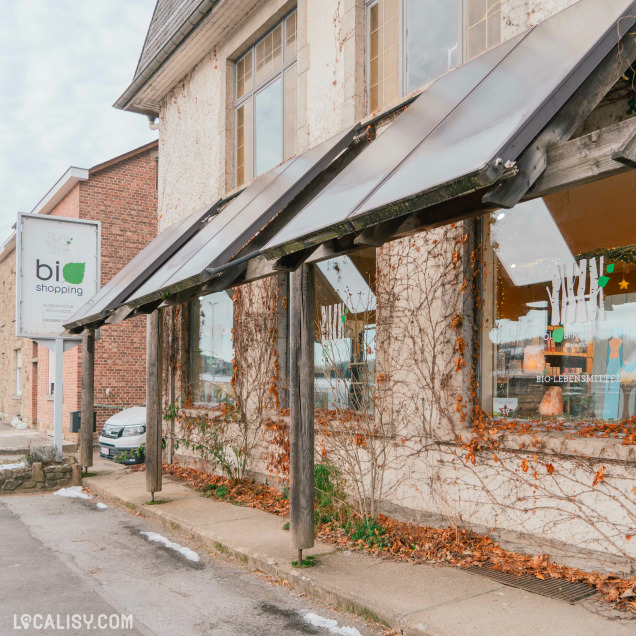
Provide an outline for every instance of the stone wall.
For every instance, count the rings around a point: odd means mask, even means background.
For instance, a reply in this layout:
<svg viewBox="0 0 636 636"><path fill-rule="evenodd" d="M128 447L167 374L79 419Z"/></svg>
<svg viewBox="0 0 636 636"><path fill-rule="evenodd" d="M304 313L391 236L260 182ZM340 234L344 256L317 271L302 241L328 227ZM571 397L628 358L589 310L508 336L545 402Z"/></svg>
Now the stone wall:
<svg viewBox="0 0 636 636"><path fill-rule="evenodd" d="M81 468L74 457L68 457L60 464L53 464L45 465L41 462L34 462L31 466L2 470L0 464L0 490L1 494L36 492L48 490L55 490L73 485L81 485Z"/></svg>
<svg viewBox="0 0 636 636"><path fill-rule="evenodd" d="M595 449L588 441L568 450L563 439L545 439L539 448L523 447L514 439L500 453L479 453L475 463L465 461L458 439L470 437L467 414L468 369L457 362L458 350L469 343L474 316L463 285L470 268L470 252L457 243L467 231L464 226L441 228L388 244L378 252L378 357L380 414L388 420L386 479L381 497L387 512L426 523L463 526L489 532L518 549L555 554L560 550L571 563L587 558L598 564L603 553L608 567L627 567L636 557L630 530L636 518L636 508L629 484L636 480L636 462L614 442ZM265 2L221 42L210 42L210 52L162 101L160 112L161 151L159 206L162 228L215 201L233 188L233 62L267 25L290 6L281 0ZM313 146L365 116L364 0L298 0L298 95L297 132L299 152ZM502 0L502 34L506 40L570 5L577 0ZM188 321L183 319L171 349L173 372L165 377L164 407L179 397L178 385L188 374ZM265 443L256 451L253 469L257 475L266 476ZM176 459L202 467L203 463L181 447ZM593 487L594 475L606 463L605 481ZM594 127L606 120L595 119Z"/></svg>

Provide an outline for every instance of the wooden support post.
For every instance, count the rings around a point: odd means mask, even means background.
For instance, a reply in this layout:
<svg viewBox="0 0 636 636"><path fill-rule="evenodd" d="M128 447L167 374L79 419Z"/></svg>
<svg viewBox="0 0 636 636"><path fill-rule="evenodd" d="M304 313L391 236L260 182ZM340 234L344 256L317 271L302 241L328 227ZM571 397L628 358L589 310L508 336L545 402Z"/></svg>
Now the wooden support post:
<svg viewBox="0 0 636 636"><path fill-rule="evenodd" d="M290 328L289 332L290 344L290 527L293 545L302 555L302 550L314 547L314 275L314 265L303 264L290 275Z"/></svg>
<svg viewBox="0 0 636 636"><path fill-rule="evenodd" d="M147 316L146 383L146 488L151 494L154 501L154 493L162 490L162 429L161 384L162 379L161 366L162 317L159 310L155 309L152 313Z"/></svg>
<svg viewBox="0 0 636 636"><path fill-rule="evenodd" d="M93 455L94 443L93 439L94 397L94 369L95 347L95 334L94 329L85 329L82 335L82 377L80 442L80 465L86 470L93 465Z"/></svg>

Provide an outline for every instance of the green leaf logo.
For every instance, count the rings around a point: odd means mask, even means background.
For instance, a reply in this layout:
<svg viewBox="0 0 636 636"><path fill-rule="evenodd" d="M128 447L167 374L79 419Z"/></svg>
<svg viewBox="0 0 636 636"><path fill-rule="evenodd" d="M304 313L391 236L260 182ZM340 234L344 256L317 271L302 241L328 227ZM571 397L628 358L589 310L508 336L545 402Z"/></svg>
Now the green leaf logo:
<svg viewBox="0 0 636 636"><path fill-rule="evenodd" d="M606 276L601 276L600 278L599 276L598 283L599 287L604 288L608 283L610 279Z"/></svg>
<svg viewBox="0 0 636 636"><path fill-rule="evenodd" d="M553 330L552 335L553 340L557 343L561 343L563 341L564 337L564 329L565 328L561 327Z"/></svg>
<svg viewBox="0 0 636 636"><path fill-rule="evenodd" d="M63 272L62 272L64 280L69 283L78 285L82 283L84 278L85 270L85 263L71 263L66 264L63 268Z"/></svg>
<svg viewBox="0 0 636 636"><path fill-rule="evenodd" d="M609 273L613 273L615 268L615 264L609 264L608 266L607 264L606 271Z"/></svg>

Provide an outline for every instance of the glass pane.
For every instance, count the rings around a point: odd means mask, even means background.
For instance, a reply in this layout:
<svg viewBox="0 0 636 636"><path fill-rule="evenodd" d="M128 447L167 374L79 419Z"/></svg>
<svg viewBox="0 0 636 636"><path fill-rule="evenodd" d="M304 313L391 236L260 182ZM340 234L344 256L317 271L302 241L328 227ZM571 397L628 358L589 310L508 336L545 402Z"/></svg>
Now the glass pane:
<svg viewBox="0 0 636 636"><path fill-rule="evenodd" d="M501 42L501 12L497 11L489 15L487 22L487 29L488 33L487 38L487 47L490 48L497 45Z"/></svg>
<svg viewBox="0 0 636 636"><path fill-rule="evenodd" d="M454 1L436 2L429 3L418 0L407 0L407 93L417 89L447 72L457 66L458 38L459 24L458 3Z"/></svg>
<svg viewBox="0 0 636 636"><path fill-rule="evenodd" d="M467 24L468 28L486 19L486 17L488 10L488 4L487 0L468 0Z"/></svg>
<svg viewBox="0 0 636 636"><path fill-rule="evenodd" d="M636 269L633 262L636 251L636 226L628 221L633 212L633 201L623 195L636 189L636 173L631 172L519 205L512 210L493 213L490 223L490 239L494 253L495 276L490 279L494 295L495 317L489 338L493 348L493 413L497 416L512 416L529 420L546 419L565 425L585 421L628 419L636 414Z"/></svg>
<svg viewBox="0 0 636 636"><path fill-rule="evenodd" d="M286 48L285 52L286 60L289 60L296 55L297 47L296 41L297 23L297 13L295 12L286 19Z"/></svg>
<svg viewBox="0 0 636 636"><path fill-rule="evenodd" d="M253 175L253 150L252 133L253 129L252 106L252 100L250 99L236 110L236 185L240 186L252 179Z"/></svg>
<svg viewBox="0 0 636 636"><path fill-rule="evenodd" d="M469 29L467 35L467 56L469 60L483 53L487 48L487 21L481 21Z"/></svg>
<svg viewBox="0 0 636 636"><path fill-rule="evenodd" d="M237 62L236 69L236 96L238 100L241 97L252 89L252 72L253 54L250 50L242 59Z"/></svg>
<svg viewBox="0 0 636 636"><path fill-rule="evenodd" d="M190 356L192 373L191 378L192 398L195 403L213 406L232 399L231 381L234 352L232 339L233 317L233 301L227 293L221 292L200 298L191 302Z"/></svg>
<svg viewBox="0 0 636 636"><path fill-rule="evenodd" d="M395 0L381 0L369 8L368 16L369 24L369 110L374 111L396 100L399 96L399 3Z"/></svg>
<svg viewBox="0 0 636 636"><path fill-rule="evenodd" d="M296 67L294 63L285 73L285 160L296 154Z"/></svg>
<svg viewBox="0 0 636 636"><path fill-rule="evenodd" d="M256 177L279 164L282 160L282 80L280 78L273 82L255 96L255 135Z"/></svg>
<svg viewBox="0 0 636 636"><path fill-rule="evenodd" d="M376 310L375 279L376 254L374 249L366 249L348 256L339 257L316 264L316 300L314 360L315 368L315 402L316 408L374 412L373 390L374 384L376 352L375 341L375 322Z"/></svg>
<svg viewBox="0 0 636 636"><path fill-rule="evenodd" d="M256 57L256 83L258 84L265 79L281 66L282 62L282 24L275 29L256 45L255 51Z"/></svg>

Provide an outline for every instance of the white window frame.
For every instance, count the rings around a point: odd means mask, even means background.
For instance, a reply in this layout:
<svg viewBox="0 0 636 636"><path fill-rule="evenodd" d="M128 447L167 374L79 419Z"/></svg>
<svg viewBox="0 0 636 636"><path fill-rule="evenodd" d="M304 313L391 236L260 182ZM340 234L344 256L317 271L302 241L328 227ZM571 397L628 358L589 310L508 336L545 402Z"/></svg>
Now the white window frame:
<svg viewBox="0 0 636 636"><path fill-rule="evenodd" d="M252 180L257 177L256 164L256 127L255 102L257 95L281 78L281 101L282 109L281 132L281 147L283 151L283 162L285 153L285 76L287 70L296 64L297 58L296 54L287 59L287 19L293 15L298 10L294 9L288 13L278 22L262 37L246 50L244 54L239 57L234 64L233 97L234 123L234 139L233 183L236 188L238 184L237 177L238 118L238 109L251 99L252 103L252 129L251 133L252 145ZM256 49L259 43L268 37L275 30L281 26L281 36L283 64L277 69L247 91L239 98L237 98L237 81L238 63L252 52L252 74L253 82L256 78ZM296 26L296 42L298 45L298 26ZM246 181L244 185L250 182Z"/></svg>

